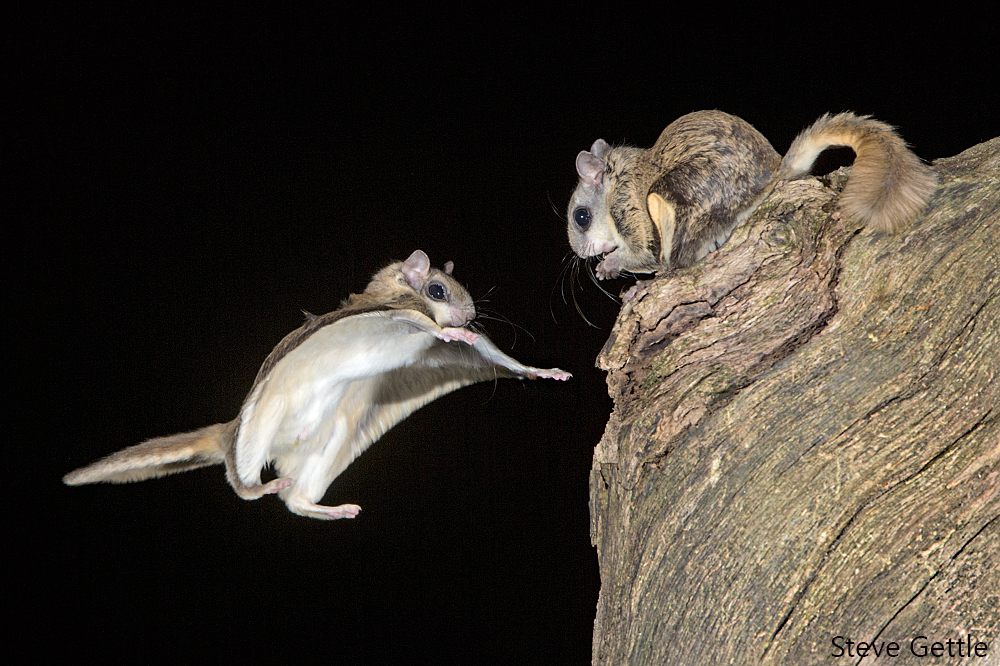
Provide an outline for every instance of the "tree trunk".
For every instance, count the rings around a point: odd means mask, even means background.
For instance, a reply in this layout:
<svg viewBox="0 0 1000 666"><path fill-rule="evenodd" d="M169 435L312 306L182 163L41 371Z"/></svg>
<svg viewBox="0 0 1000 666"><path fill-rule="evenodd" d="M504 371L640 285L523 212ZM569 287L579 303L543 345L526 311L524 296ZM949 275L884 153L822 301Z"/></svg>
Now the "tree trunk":
<svg viewBox="0 0 1000 666"><path fill-rule="evenodd" d="M846 223L834 211L838 192L812 178L783 183L728 243L697 266L638 283L598 359L616 406L596 451L591 478L592 541L598 550L602 584L595 625L594 664L767 664L858 663L860 642L875 643L861 663L927 664L940 641L946 663L1000 663L1000 409L1000 137L934 164L941 181L930 206L908 231L890 237ZM845 173L835 172L828 181L842 184ZM976 655L977 643L986 644L986 656Z"/></svg>

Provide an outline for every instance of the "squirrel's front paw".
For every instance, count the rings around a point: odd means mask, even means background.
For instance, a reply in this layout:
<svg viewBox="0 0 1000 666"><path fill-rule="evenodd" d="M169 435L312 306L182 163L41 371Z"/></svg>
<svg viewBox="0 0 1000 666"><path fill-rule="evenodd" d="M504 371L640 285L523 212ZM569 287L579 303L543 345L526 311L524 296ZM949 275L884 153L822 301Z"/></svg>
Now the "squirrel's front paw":
<svg viewBox="0 0 1000 666"><path fill-rule="evenodd" d="M616 278L620 275L621 268L617 260L617 258L609 255L602 260L595 268L595 274L600 279L611 279Z"/></svg>
<svg viewBox="0 0 1000 666"><path fill-rule="evenodd" d="M447 327L441 329L437 336L440 339L447 342L454 341L463 341L470 345L474 345L478 340L477 334L464 328L456 327Z"/></svg>

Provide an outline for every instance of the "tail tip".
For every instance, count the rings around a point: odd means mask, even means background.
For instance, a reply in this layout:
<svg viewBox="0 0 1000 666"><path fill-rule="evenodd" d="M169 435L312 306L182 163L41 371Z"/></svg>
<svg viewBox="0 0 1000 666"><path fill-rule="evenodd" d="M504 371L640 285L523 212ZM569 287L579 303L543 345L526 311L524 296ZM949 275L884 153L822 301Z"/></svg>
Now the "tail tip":
<svg viewBox="0 0 1000 666"><path fill-rule="evenodd" d="M890 187L885 181L869 182L864 178L856 179L853 175L841 196L840 208L847 217L861 222L877 231L885 233L898 233L912 224L927 207L937 187L937 175L929 166L918 162Z"/></svg>

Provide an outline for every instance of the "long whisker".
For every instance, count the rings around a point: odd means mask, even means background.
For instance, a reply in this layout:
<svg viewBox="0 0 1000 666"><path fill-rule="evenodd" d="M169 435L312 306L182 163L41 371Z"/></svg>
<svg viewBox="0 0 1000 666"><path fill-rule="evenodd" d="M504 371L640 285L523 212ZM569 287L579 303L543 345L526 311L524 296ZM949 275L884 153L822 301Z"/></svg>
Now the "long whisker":
<svg viewBox="0 0 1000 666"><path fill-rule="evenodd" d="M571 252L563 256L562 265L556 281L554 284L550 293L550 305L549 303L550 314L554 322L559 324L552 306L552 302L557 287L558 287L564 304L569 305L566 295L566 278L567 272L571 273L575 263L571 259L576 256ZM572 279L571 277L570 287L572 292Z"/></svg>
<svg viewBox="0 0 1000 666"><path fill-rule="evenodd" d="M511 346L512 350L516 346L517 340L517 329L523 330L534 342L535 339L528 329L513 322L504 316L491 310L487 310L479 307L480 303L489 303L487 297L498 287L494 285L480 298L475 301L478 317L484 319L490 319L502 322L508 324L514 331L514 341Z"/></svg>
<svg viewBox="0 0 1000 666"><path fill-rule="evenodd" d="M583 286L580 280L579 273L582 267L589 277L598 287L603 292L614 300L610 293L608 292L597 282L592 270L589 260L582 259L574 254L568 256L569 260L562 275L564 279L568 269L570 280L570 296L572 300L574 308L583 320L591 327L600 328L585 315L576 295L578 289L582 290ZM565 290L563 292L563 300L566 302Z"/></svg>
<svg viewBox="0 0 1000 666"><path fill-rule="evenodd" d="M489 288L483 296L475 300L475 303L485 302L489 302L487 297L497 288L495 284L494 286Z"/></svg>
<svg viewBox="0 0 1000 666"><path fill-rule="evenodd" d="M547 198L551 208L556 215L561 221L565 222L565 213L560 211L553 200L551 194L547 192Z"/></svg>
<svg viewBox="0 0 1000 666"><path fill-rule="evenodd" d="M615 302L620 304L619 299L606 289L602 285L597 279L594 273L589 264L588 263L587 269L588 267L587 273L592 283L597 286L599 290L603 293L610 299Z"/></svg>
<svg viewBox="0 0 1000 666"><path fill-rule="evenodd" d="M496 393L499 376L497 375L495 363L490 365L494 375L493 389L490 395L484 403L491 401ZM482 336L487 337L485 331L484 327L483 327L474 321L468 324L467 327Z"/></svg>
<svg viewBox="0 0 1000 666"><path fill-rule="evenodd" d="M595 275L592 267L593 261L599 260L600 257L581 258L572 252L568 252L564 257L562 268L550 296L550 313L554 321L558 324L552 305L552 300L557 284L564 304L569 304L566 293L566 277L569 276L569 297L572 301L575 310L588 325L595 328L600 328L586 317L576 295L576 290L583 288L579 276L582 265L590 280L603 294L616 303L620 303L619 299L600 284ZM553 212L565 223L565 217L556 206L549 194L548 199Z"/></svg>

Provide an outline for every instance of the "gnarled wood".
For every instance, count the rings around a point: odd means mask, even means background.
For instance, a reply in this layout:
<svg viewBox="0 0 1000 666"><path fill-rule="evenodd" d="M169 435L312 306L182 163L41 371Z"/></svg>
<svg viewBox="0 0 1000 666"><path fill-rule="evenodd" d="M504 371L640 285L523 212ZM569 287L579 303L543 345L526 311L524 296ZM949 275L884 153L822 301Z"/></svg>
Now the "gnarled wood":
<svg viewBox="0 0 1000 666"><path fill-rule="evenodd" d="M925 214L906 232L889 236L844 224L832 207L838 192L812 178L782 184L725 246L696 266L639 283L598 359L616 406L594 457L591 484L592 541L599 551L602 585L594 633L594 664L827 664L837 652L832 639L899 643L900 652L886 664L927 663L910 653L910 641L921 634L933 641L971 639L987 643L989 658L973 657L970 664L1000 659L1000 344L1000 138L935 164L941 184Z"/></svg>

